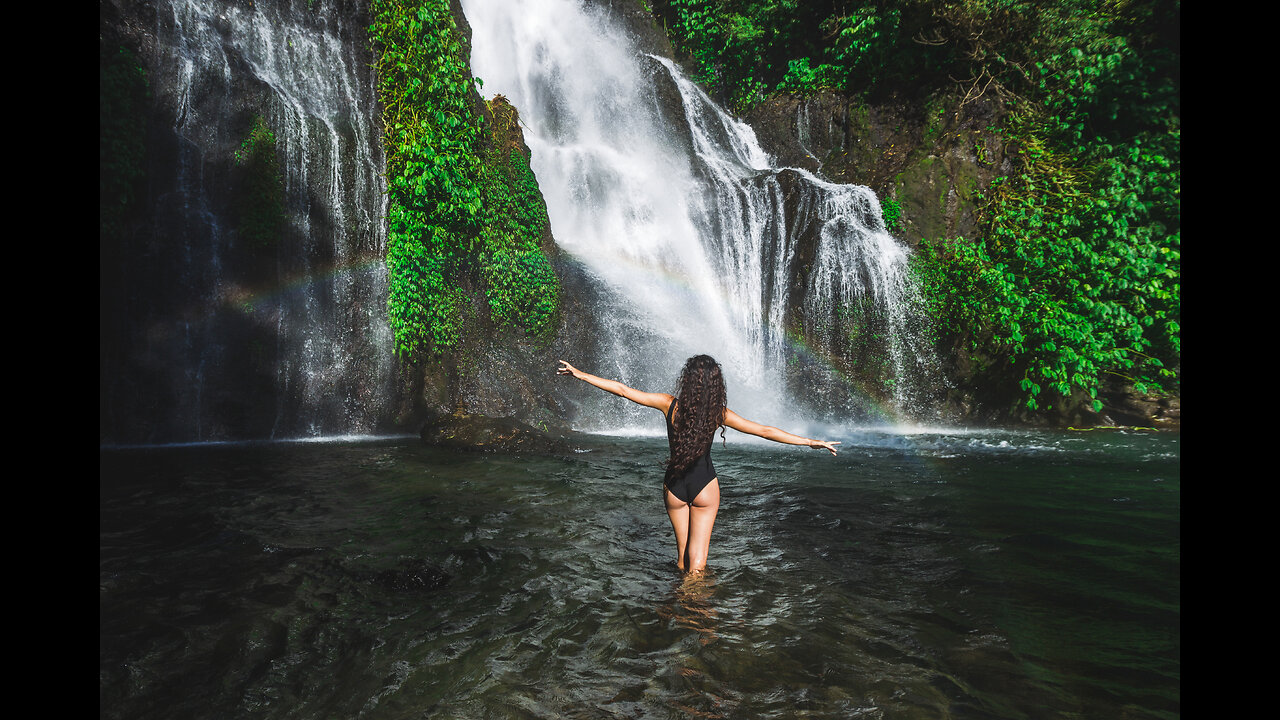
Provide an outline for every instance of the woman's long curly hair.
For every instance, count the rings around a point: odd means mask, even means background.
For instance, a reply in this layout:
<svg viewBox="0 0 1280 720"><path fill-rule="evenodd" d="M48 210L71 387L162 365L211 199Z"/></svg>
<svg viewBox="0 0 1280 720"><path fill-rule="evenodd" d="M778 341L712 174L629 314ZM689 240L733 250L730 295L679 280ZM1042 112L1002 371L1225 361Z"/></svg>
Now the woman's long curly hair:
<svg viewBox="0 0 1280 720"><path fill-rule="evenodd" d="M698 355L688 359L682 371L676 392L676 402L672 419L671 453L667 466L668 477L680 477L704 454L709 451L716 429L720 427L722 441L724 437L723 420L727 401L724 381L720 365L709 355Z"/></svg>

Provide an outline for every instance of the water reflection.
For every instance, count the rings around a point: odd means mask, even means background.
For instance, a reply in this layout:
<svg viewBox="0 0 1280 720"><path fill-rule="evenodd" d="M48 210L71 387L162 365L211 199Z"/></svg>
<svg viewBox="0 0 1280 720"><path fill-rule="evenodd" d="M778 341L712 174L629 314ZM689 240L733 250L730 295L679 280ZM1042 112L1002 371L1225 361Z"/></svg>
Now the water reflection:
<svg viewBox="0 0 1280 720"><path fill-rule="evenodd" d="M684 574L676 584L668 601L658 606L657 611L658 616L673 626L697 632L700 645L707 645L716 639L719 618L716 601L716 583L713 569L709 569L703 572Z"/></svg>

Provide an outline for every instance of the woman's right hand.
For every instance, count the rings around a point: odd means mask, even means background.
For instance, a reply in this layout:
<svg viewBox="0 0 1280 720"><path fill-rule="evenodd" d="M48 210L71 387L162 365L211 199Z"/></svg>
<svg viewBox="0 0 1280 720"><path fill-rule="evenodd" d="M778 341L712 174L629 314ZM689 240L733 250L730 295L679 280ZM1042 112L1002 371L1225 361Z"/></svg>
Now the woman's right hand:
<svg viewBox="0 0 1280 720"><path fill-rule="evenodd" d="M562 366L556 370L558 375L571 375L576 377L579 371L574 367L565 361L561 360L560 362Z"/></svg>
<svg viewBox="0 0 1280 720"><path fill-rule="evenodd" d="M824 448L830 451L833 456L837 455L837 449L833 446L840 444L840 441L812 441L809 446L814 449L820 449Z"/></svg>

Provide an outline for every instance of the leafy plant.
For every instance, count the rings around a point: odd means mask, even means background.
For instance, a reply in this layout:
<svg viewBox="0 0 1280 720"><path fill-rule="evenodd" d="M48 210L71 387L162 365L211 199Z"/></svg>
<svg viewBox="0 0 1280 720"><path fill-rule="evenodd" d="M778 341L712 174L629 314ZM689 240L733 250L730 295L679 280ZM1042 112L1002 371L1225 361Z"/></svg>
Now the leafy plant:
<svg viewBox="0 0 1280 720"><path fill-rule="evenodd" d="M980 241L961 239L923 244L917 258L939 315L951 318L954 327L986 327L992 341L1023 371L1020 383L1029 409L1041 408L1047 391L1061 398L1080 390L1088 395L1096 411L1103 407L1098 395L1102 374L1122 377L1139 392L1159 392L1178 380L1173 368L1180 354L1180 239L1164 223L1176 209L1164 206L1177 198L1177 165L1164 155L1144 152L1138 139L1124 156L1088 161L1055 149L1032 129L1044 125L1029 118L1015 122L1013 137L1020 139L1021 167L1017 175L999 179L987 198L988 237Z"/></svg>
<svg viewBox="0 0 1280 720"><path fill-rule="evenodd" d="M549 231L549 221L539 187L522 149L515 142L519 132L517 110L500 97L488 104L494 120L490 127L490 149L485 155L483 193L487 222L481 234L482 272L486 297L492 318L500 324L511 327L524 327L537 337L549 337L558 316L560 284L541 244Z"/></svg>
<svg viewBox="0 0 1280 720"><path fill-rule="evenodd" d="M885 198L880 201L883 222L887 231L891 233L896 233L901 231L901 205L897 200L890 198Z"/></svg>
<svg viewBox="0 0 1280 720"><path fill-rule="evenodd" d="M558 306L558 283L538 245L547 224L540 194L529 168L491 151L496 141L474 105L474 88L461 37L446 0L375 0L370 32L376 51L379 95L383 105L389 203L387 254L389 285L388 311L398 353L409 358L444 353L460 345L466 324L473 319L472 289L483 293L493 321L527 328L535 334L548 334Z"/></svg>

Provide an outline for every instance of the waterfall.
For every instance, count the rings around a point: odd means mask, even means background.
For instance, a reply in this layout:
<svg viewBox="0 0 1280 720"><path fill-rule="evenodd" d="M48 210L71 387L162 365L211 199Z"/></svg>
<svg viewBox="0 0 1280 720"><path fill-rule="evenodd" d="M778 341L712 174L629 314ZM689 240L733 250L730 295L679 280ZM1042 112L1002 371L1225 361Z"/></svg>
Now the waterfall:
<svg viewBox="0 0 1280 720"><path fill-rule="evenodd" d="M382 153L366 31L357 12L339 0L300 0L270 3L173 0L154 5L154 49L144 62L156 109L152 133L163 157L152 157L147 227L133 231L118 267L103 267L104 281L127 297L128 324L103 345L102 391L105 442L159 442L361 434L377 431L390 415L393 379L392 341L385 317L385 206ZM255 116L273 132L283 198L281 232L271 248L251 247L236 230L235 157Z"/></svg>
<svg viewBox="0 0 1280 720"><path fill-rule="evenodd" d="M102 8L141 50L153 101L145 205L117 247L104 247L101 258L100 435L101 442L169 442L368 434L388 430L405 411L386 315L384 162L363 4L341 0L110 2ZM669 390L685 357L709 353L725 365L732 407L749 417L802 430L809 418L838 423L917 417L932 372L902 245L884 230L877 199L868 188L828 183L803 169L777 167L747 126L721 110L667 59L644 53L603 7L570 0L462 0L473 33L473 68L487 94L503 93L519 109L557 243L599 281L600 356L589 369L650 390ZM237 158L256 117L273 133L284 207L282 232L271 246L251 246L237 222ZM594 415L597 429L652 427L640 410L615 405ZM851 355L875 373L854 372L832 359Z"/></svg>
<svg viewBox="0 0 1280 720"><path fill-rule="evenodd" d="M557 243L584 264L610 291L599 307L607 357L593 371L648 390L669 390L685 357L709 353L725 367L731 407L748 417L799 427L810 417L838 423L894 420L919 414L922 381L931 374L932 360L920 336L922 316L907 270L907 249L885 230L876 195L866 187L831 184L802 169L776 167L748 126L725 113L668 60L641 52L634 38L614 22L606 7L570 0L461 1L472 30L472 68L487 93L503 94L519 109ZM891 387L869 389L825 360L822 348L848 342L854 332L865 345L874 334L876 350L866 353L885 369ZM596 420L600 427L652 425L634 409L621 408Z"/></svg>

